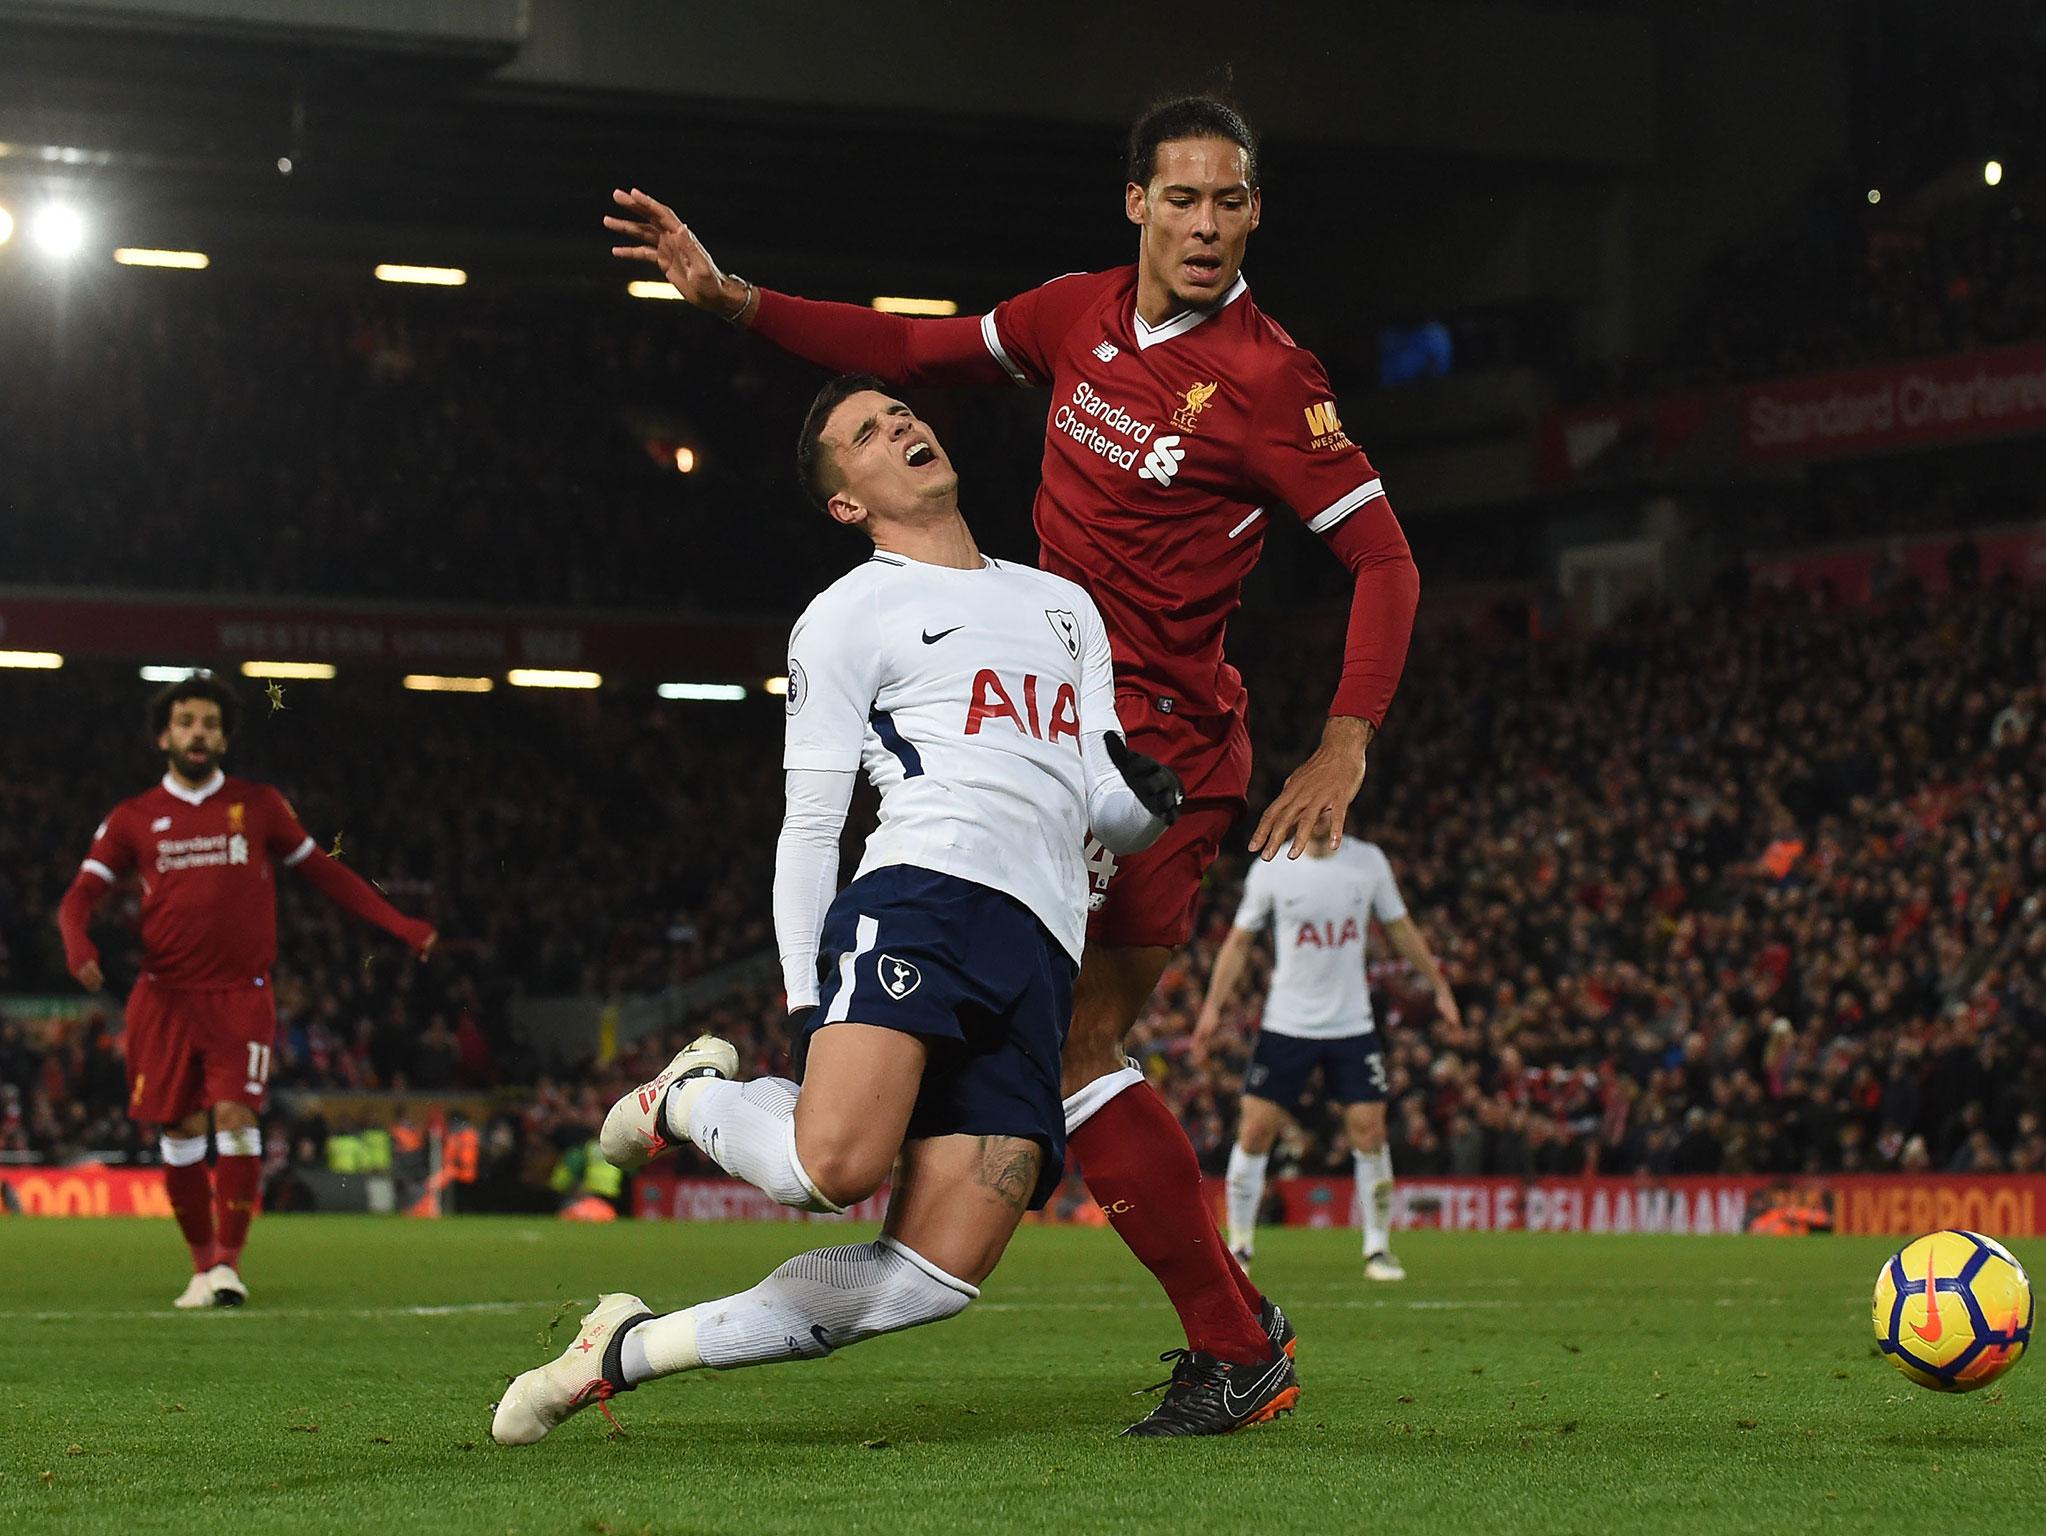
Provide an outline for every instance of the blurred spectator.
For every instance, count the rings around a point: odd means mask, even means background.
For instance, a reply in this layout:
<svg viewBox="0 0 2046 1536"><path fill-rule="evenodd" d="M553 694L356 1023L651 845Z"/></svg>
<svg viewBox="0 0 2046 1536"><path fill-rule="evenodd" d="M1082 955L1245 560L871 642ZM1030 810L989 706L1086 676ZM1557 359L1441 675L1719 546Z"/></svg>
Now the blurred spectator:
<svg viewBox="0 0 2046 1536"><path fill-rule="evenodd" d="M1433 934L1465 1017L1453 1028L1382 944L1370 971L1389 1048L1389 1130L1402 1174L2041 1168L2046 1157L2046 735L2032 721L2046 669L2046 592L1998 580L1935 600L1908 583L1870 609L1819 608L1795 594L1643 617L1612 633L1509 644L1443 633L1422 636L1365 786L1359 828L1388 849L1416 918ZM790 1069L780 994L745 990L609 1062L538 1079L505 1007L513 989L647 990L766 948L773 839L779 812L775 712L734 712L715 735L608 693L575 701L480 698L474 711L335 685L249 734L250 770L285 785L312 826L347 829L351 858L418 899L449 940L430 967L374 953L318 907L287 897L279 981L281 1082L333 1087L528 1085L483 1140L477 1202L519 1201L594 1133L610 1101L702 1028L733 1038L747 1074ZM49 917L98 810L148 776L120 746L132 688L78 674L61 687L0 681L18 762L0 782L0 868L21 872L1 919L11 990L62 990ZM41 1152L128 1145L116 1033L92 1017L44 1042L0 1021L0 1139ZM1215 949L1229 928L1242 861L1224 856L1192 945L1173 959L1129 1042L1213 1169L1224 1159L1244 1047L1225 1038L1214 1074L1193 1070L1186 1045ZM1282 628L1244 657L1256 694L1260 805L1318 736L1326 677L1293 663L1299 638ZM1275 1171L1340 1169L1347 1154L1337 1125L1313 1109L1275 1155ZM310 1124L284 1138L318 1158L330 1133Z"/></svg>

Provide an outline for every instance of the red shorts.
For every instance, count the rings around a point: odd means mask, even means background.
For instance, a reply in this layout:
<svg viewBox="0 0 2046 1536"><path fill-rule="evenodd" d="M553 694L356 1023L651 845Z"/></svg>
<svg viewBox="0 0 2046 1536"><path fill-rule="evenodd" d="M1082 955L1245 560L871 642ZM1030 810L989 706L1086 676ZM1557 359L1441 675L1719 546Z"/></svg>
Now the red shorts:
<svg viewBox="0 0 2046 1536"><path fill-rule="evenodd" d="M268 986L211 990L177 990L162 988L145 977L138 979L127 1000L125 1016L126 1065L130 1090L129 1117L137 1122L170 1124L219 1103L239 1103L258 1113L265 1109L276 1026L275 1002Z"/></svg>
<svg viewBox="0 0 2046 1536"><path fill-rule="evenodd" d="M1136 855L1114 856L1091 839L1087 853L1092 889L1088 942L1113 946L1178 948L1193 936L1204 879L1225 837L1245 810L1252 753L1243 715L1194 719L1160 711L1148 696L1126 693L1118 695L1117 709L1131 747L1171 766L1186 786L1187 800L1179 818L1152 847Z"/></svg>

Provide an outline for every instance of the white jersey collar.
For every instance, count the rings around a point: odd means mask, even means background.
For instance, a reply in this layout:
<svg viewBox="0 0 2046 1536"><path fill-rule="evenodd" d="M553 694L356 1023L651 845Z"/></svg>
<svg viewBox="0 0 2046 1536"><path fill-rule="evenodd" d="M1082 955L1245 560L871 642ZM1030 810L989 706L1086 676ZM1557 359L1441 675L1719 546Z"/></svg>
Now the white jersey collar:
<svg viewBox="0 0 2046 1536"><path fill-rule="evenodd" d="M1247 281L1241 271L1217 304L1212 307L1183 310L1153 328L1133 306L1134 331L1140 351L1189 333L1248 292Z"/></svg>
<svg viewBox="0 0 2046 1536"><path fill-rule="evenodd" d="M994 570L1001 569L999 562L992 557L982 554L981 564L977 567L954 567L919 560L891 551L877 550L870 554L868 562L923 569L956 571L962 574L970 574L977 570Z"/></svg>
<svg viewBox="0 0 2046 1536"><path fill-rule="evenodd" d="M225 773L217 767L212 777L196 789L189 787L173 773L167 771L162 781L162 787L174 797L192 806L198 806L219 790L225 783Z"/></svg>

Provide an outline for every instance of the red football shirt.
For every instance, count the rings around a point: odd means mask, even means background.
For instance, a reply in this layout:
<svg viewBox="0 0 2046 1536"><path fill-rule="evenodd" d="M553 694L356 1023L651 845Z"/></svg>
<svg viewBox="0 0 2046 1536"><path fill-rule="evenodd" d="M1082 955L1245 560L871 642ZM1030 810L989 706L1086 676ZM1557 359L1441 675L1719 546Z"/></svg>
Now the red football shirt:
<svg viewBox="0 0 2046 1536"><path fill-rule="evenodd" d="M1035 517L1043 567L1084 585L1103 611L1113 644L1119 686L1152 695L1165 712L1218 716L1241 708L1241 674L1223 658L1224 635L1273 513L1287 507L1317 533L1327 534L1384 491L1365 454L1344 435L1322 366L1256 307L1241 276L1213 310L1185 311L1152 328L1136 312L1137 269L1066 275L1002 303L981 321L983 341L1017 384L1051 385L1052 399ZM1365 713L1338 694L1338 712Z"/></svg>
<svg viewBox="0 0 2046 1536"><path fill-rule="evenodd" d="M192 989L249 986L268 976L277 957L274 861L295 867L314 853L316 845L282 795L270 786L218 773L207 787L195 791L168 774L159 785L118 805L97 830L83 869L112 883L133 870L140 878L142 893L143 972L160 986Z"/></svg>

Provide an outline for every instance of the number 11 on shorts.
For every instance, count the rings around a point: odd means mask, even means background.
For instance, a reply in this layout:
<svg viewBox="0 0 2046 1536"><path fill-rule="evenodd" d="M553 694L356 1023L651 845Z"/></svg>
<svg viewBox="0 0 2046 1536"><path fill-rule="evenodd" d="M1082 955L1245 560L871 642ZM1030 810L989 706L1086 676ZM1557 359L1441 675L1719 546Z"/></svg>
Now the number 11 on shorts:
<svg viewBox="0 0 2046 1536"><path fill-rule="evenodd" d="M249 1054L245 1091L254 1096L261 1096L265 1090L272 1060L272 1047L250 1041L247 1046Z"/></svg>

